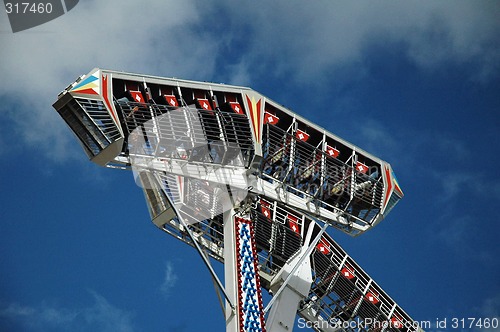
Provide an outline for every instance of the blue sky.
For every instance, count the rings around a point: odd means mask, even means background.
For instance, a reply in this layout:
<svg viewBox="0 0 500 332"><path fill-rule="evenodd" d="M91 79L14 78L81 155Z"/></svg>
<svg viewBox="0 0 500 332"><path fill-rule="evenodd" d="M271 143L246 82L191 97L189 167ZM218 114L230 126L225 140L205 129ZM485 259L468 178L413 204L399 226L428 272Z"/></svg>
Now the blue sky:
<svg viewBox="0 0 500 332"><path fill-rule="evenodd" d="M331 234L362 267L417 321L447 319L449 332L452 318L491 318L500 316L500 264L498 209L500 205L500 180L497 169L500 162L500 20L500 4L495 1L358 1L272 1L150 1L147 5L136 1L81 1L72 11L42 26L12 35L6 14L0 13L0 160L3 171L0 180L0 331L224 331L224 320L208 273L195 250L159 231L150 221L143 195L129 172L101 168L88 162L78 143L51 106L60 91L80 75L96 67L172 77L247 85L392 164L405 195L387 219L368 233L354 239L330 229Z"/></svg>

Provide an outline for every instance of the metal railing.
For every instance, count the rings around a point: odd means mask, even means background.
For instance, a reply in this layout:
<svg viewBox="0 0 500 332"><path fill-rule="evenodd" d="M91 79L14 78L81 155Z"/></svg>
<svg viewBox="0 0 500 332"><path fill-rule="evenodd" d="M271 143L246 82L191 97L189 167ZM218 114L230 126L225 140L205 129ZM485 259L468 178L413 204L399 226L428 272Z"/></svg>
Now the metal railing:
<svg viewBox="0 0 500 332"><path fill-rule="evenodd" d="M109 142L113 142L120 138L121 138L121 134L117 126L102 101L82 98L75 98L75 99L83 110L88 114L94 123L102 132L108 140Z"/></svg>
<svg viewBox="0 0 500 332"><path fill-rule="evenodd" d="M327 321L336 322L356 321L358 323L350 325L361 327L352 331L419 331L415 323L375 281L332 239L327 236L322 239L324 245L329 249L325 252L321 252L317 249L311 256L311 258L314 279L309 297L303 301L302 308L314 308L315 315Z"/></svg>
<svg viewBox="0 0 500 332"><path fill-rule="evenodd" d="M373 223L380 212L384 190L384 187L380 171L380 166L372 167L367 173L359 172L356 168L356 155L354 154L346 161L331 157L321 147L315 147L305 142L298 140L292 132L287 132L280 128L273 125L266 125L264 131L263 154L264 158L260 169L261 176L268 181L281 183L287 191L301 197L307 198L310 203L333 212L342 212L349 217L349 222L358 223L362 226Z"/></svg>
<svg viewBox="0 0 500 332"><path fill-rule="evenodd" d="M120 100L115 103L121 111L125 129L128 134L128 153L133 149L133 153L183 160L193 162L248 167L250 161L253 156L253 143L251 131L248 119L245 115L217 110L211 111L197 109L193 106L177 107L146 103L140 103ZM148 143L143 147L134 146L134 132L145 137L139 141Z"/></svg>

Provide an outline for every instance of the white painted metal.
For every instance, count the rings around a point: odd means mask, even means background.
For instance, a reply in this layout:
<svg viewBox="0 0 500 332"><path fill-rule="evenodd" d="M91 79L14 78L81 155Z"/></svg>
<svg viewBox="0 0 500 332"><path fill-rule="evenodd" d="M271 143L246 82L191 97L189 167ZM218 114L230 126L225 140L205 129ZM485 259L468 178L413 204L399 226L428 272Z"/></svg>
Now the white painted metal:
<svg viewBox="0 0 500 332"><path fill-rule="evenodd" d="M239 332L239 324L237 312L238 312L238 293L237 289L236 252L235 226L234 219L235 211L232 209L224 214L224 269L225 287L228 297L232 303L230 303L226 300L225 314L226 328L226 332Z"/></svg>

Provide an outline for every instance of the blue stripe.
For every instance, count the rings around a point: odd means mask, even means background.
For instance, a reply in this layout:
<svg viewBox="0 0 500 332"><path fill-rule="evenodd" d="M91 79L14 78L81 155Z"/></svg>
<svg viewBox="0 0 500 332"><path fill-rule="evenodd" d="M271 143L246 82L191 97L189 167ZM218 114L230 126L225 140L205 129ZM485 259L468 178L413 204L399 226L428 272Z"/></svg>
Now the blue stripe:
<svg viewBox="0 0 500 332"><path fill-rule="evenodd" d="M74 90L80 88L80 87L92 82L96 80L98 80L98 78L93 76L89 76L89 77L82 81L71 90Z"/></svg>

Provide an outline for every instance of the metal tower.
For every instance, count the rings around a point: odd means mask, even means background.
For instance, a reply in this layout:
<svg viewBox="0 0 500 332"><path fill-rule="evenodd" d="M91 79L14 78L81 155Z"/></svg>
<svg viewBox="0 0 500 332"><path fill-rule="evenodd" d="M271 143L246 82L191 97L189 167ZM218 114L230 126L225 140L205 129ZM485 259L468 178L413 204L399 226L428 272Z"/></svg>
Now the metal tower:
<svg viewBox="0 0 500 332"><path fill-rule="evenodd" d="M102 166L132 170L137 183L143 190L153 223L161 230L196 248L216 283L219 295L225 298L225 316L227 331L292 331L297 314L315 331L421 331L417 324L330 236L326 229L333 227L353 236L360 235L380 222L404 195L389 164L312 123L257 92L245 87L148 76L94 68L89 74L82 76L60 93L54 107L74 133L91 161ZM224 263L224 283L215 272L210 263L214 260ZM272 296L266 304L262 299L262 288Z"/></svg>

